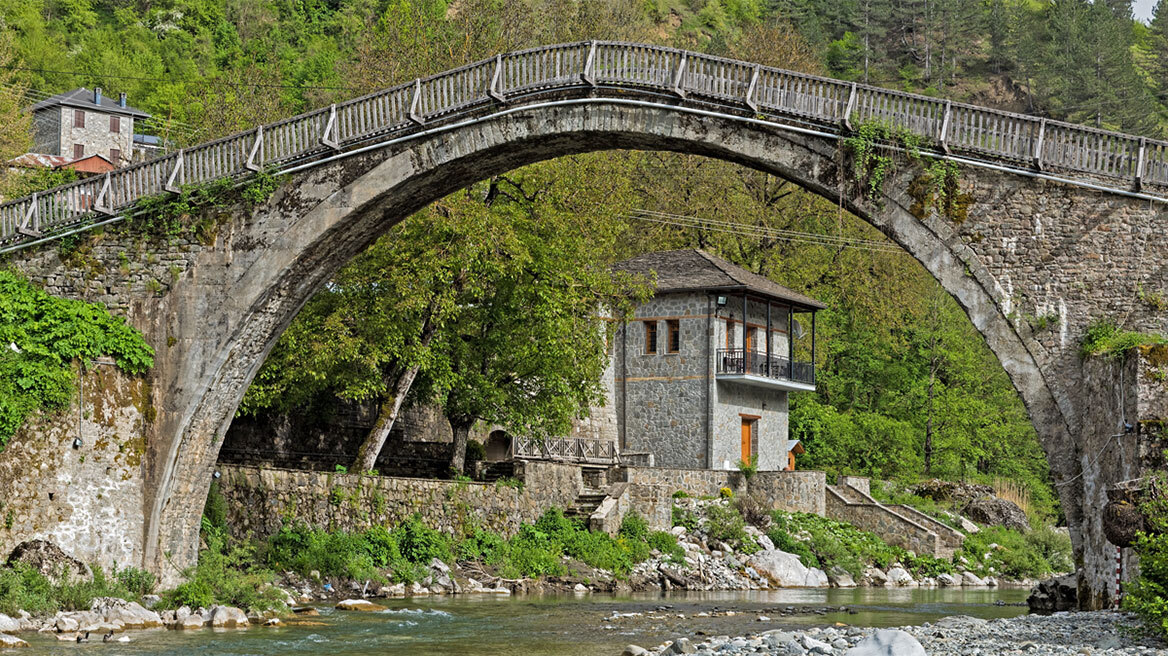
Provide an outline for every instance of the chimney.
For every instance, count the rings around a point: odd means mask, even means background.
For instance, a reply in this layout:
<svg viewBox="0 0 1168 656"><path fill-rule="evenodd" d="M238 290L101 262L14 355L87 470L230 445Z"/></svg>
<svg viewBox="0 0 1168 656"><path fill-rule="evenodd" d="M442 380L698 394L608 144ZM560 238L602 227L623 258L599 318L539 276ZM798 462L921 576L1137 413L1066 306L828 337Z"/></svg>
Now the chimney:
<svg viewBox="0 0 1168 656"><path fill-rule="evenodd" d="M101 104L102 94L102 90L99 86L94 89L94 104L99 105Z"/></svg>
<svg viewBox="0 0 1168 656"><path fill-rule="evenodd" d="M123 92L119 94L119 99L118 103L121 108L127 108L127 94Z"/></svg>

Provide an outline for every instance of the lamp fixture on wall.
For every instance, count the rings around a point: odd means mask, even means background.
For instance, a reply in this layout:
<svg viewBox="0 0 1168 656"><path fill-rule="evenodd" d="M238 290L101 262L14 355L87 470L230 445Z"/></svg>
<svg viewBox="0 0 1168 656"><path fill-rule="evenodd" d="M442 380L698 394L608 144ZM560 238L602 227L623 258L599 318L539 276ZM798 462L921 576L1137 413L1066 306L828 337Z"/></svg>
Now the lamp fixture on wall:
<svg viewBox="0 0 1168 656"><path fill-rule="evenodd" d="M726 306L728 301L727 297L723 295L716 296L716 303L717 307L721 308Z"/></svg>

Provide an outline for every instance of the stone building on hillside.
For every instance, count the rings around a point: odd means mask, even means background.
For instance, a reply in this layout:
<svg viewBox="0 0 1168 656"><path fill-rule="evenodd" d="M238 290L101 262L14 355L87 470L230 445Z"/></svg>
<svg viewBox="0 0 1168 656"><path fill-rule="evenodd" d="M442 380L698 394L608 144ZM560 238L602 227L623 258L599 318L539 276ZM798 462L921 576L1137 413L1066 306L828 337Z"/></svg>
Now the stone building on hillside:
<svg viewBox="0 0 1168 656"><path fill-rule="evenodd" d="M126 94L120 94L117 100L104 95L99 87L91 91L83 87L47 98L32 106L34 129L33 153L65 157L74 161L97 155L103 156L115 168L129 164L133 159L135 121L147 119L151 115L127 105Z"/></svg>
<svg viewBox="0 0 1168 656"><path fill-rule="evenodd" d="M622 460L639 453L661 468L732 469L755 458L760 472L788 469L788 393L815 390L814 349L815 312L826 307L820 302L703 251L692 249L648 253L618 264L616 269L656 279L654 297L637 307L633 317L617 330L614 340L612 399Z"/></svg>

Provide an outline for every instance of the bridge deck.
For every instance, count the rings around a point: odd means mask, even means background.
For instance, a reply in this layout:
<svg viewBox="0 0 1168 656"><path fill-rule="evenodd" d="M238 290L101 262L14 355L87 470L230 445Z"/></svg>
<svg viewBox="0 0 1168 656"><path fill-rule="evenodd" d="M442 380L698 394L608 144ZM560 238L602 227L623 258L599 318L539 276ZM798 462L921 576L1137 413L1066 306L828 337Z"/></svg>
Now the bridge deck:
<svg viewBox="0 0 1168 656"><path fill-rule="evenodd" d="M661 105L680 105L839 136L860 123L877 120L918 136L939 155L1022 172L1052 171L1071 182L1167 202L1165 194L1139 194L1145 186L1168 187L1168 142L1119 133L663 47L629 43L597 41L545 46L503 55L179 151L174 154L0 204L0 253L116 219L142 198L225 177L239 177L264 169L285 171L341 151L420 134L436 126L556 98L566 92L588 92L585 97L604 102L627 97L629 89L648 93Z"/></svg>

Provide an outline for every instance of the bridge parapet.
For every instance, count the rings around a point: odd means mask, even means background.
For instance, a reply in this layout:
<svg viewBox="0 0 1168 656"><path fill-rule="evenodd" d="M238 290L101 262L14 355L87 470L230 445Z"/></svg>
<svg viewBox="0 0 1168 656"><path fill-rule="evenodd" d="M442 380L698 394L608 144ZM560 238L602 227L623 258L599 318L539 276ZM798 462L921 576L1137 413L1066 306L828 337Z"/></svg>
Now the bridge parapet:
<svg viewBox="0 0 1168 656"><path fill-rule="evenodd" d="M773 124L784 129L838 137L855 124L874 120L925 139L937 155L972 164L1030 172L1059 172L1071 183L1168 202L1166 197L1139 191L1148 185L1168 187L1168 142L1019 114L664 47L622 42L594 41L545 46L506 54L188 148L167 156L0 204L0 253L121 219L141 198L179 190L180 186L242 177L264 169L285 173L327 160L340 151L350 152L432 133L433 129L523 106L563 100L563 95L577 92L572 102L618 102L680 105L694 111L736 116L742 120ZM629 89L648 92L650 99L634 100L626 97Z"/></svg>

